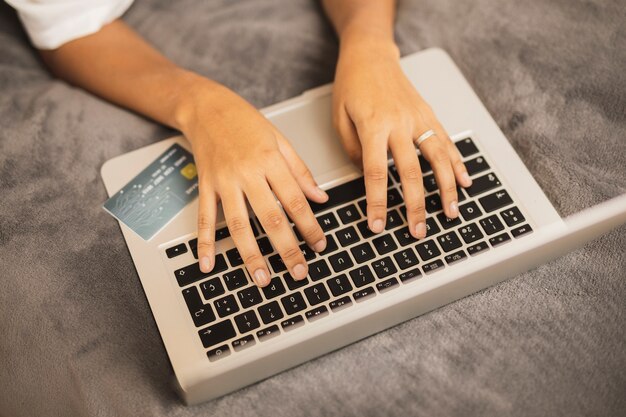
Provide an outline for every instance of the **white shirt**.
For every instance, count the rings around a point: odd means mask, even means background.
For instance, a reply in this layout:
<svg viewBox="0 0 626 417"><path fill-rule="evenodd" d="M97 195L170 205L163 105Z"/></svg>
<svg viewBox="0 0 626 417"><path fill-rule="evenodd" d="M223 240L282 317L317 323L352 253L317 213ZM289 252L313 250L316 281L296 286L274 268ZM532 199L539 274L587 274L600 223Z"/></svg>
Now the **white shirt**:
<svg viewBox="0 0 626 417"><path fill-rule="evenodd" d="M72 40L97 32L105 25L121 16L132 4L133 0L6 0L11 6L15 8L34 46L40 49L55 49Z"/></svg>

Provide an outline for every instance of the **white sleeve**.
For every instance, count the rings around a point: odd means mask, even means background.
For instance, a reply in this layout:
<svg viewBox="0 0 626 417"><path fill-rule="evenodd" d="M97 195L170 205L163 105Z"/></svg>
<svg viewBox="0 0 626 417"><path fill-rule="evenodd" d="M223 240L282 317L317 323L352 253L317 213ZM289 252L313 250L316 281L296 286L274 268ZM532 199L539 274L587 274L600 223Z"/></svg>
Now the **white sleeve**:
<svg viewBox="0 0 626 417"><path fill-rule="evenodd" d="M67 42L99 31L101 27L121 16L132 4L133 0L5 0L15 8L34 46L40 49L55 49Z"/></svg>

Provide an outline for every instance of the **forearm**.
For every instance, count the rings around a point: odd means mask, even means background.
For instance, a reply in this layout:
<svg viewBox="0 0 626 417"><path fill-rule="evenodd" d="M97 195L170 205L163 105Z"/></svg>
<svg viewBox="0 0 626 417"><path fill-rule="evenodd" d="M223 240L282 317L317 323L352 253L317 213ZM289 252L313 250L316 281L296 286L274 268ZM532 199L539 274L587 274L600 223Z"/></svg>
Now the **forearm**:
<svg viewBox="0 0 626 417"><path fill-rule="evenodd" d="M137 112L176 129L183 131L185 122L193 111L190 102L201 91L205 95L216 93L222 89L218 84L175 65L152 47L121 21L118 20L104 27L97 33L70 42L55 50L45 50L41 52L44 62L56 76L119 105Z"/></svg>
<svg viewBox="0 0 626 417"><path fill-rule="evenodd" d="M334 27L340 40L340 47L342 52L355 46L368 44L375 47L381 46L393 50L397 53L393 35L393 30L395 15L395 0L322 0L322 5Z"/></svg>

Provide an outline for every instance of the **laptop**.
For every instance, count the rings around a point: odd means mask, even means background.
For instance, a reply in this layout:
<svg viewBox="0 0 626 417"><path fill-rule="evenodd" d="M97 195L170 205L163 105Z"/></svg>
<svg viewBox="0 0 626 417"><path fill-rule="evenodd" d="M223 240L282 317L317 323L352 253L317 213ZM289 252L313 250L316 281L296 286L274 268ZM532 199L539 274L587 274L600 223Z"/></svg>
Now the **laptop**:
<svg viewBox="0 0 626 417"><path fill-rule="evenodd" d="M120 224L175 373L175 384L183 400L190 405L219 397L378 332L497 283L565 253L626 222L626 194L564 220L557 213L450 57L440 49L430 49L402 58L402 67L411 81L434 110L456 144L473 180L472 186L459 192L460 218L452 221L444 216L430 166L422 159L428 222L428 237L417 242L408 232L401 186L392 159L389 163L388 211L386 231L373 236L365 222L363 174L350 163L331 124L331 85L323 86L264 109L262 113L286 135L330 198L328 203L311 205L330 243L321 255L301 246L310 267L306 281L293 281L252 212L251 220L257 241L273 272L271 284L261 290L252 283L221 216L218 220L216 268L209 274L199 272L196 233L197 199L188 205L148 242ZM184 137L175 137L111 159L104 164L101 172L108 194L112 196L174 143L191 150Z"/></svg>

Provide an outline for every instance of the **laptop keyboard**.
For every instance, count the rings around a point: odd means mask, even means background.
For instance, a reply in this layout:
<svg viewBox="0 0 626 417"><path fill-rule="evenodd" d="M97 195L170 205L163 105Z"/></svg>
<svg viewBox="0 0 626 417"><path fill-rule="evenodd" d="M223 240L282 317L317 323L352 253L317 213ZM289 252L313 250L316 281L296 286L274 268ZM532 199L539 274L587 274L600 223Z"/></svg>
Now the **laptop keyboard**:
<svg viewBox="0 0 626 417"><path fill-rule="evenodd" d="M293 228L305 258L309 264L309 276L303 281L294 281L256 218L251 219L251 225L261 252L267 259L274 276L267 287L259 288L252 282L236 247L216 256L214 269L208 274L202 273L197 262L173 271L194 324L198 329L198 335L210 361L215 361L317 320L323 319L387 291L392 291L421 278L436 279L436 272L532 232L531 227L470 137L456 142L473 182L471 187L458 190L460 218L450 220L443 214L439 195L430 164L420 156L426 195L427 237L417 242L409 233L398 173L393 164L389 166L388 209L385 231L376 235L369 230L366 218L365 185L362 177L327 190L329 201L323 204L311 203L311 207L327 237L327 247L323 253L314 253ZM165 253L168 258L174 258L190 251L197 260L197 238L166 248ZM216 231L216 241L230 237L227 227Z"/></svg>

